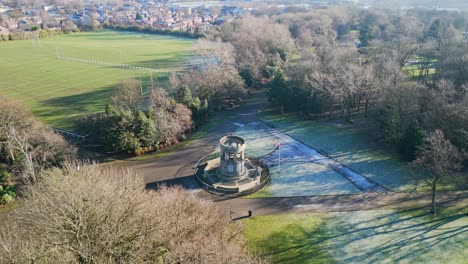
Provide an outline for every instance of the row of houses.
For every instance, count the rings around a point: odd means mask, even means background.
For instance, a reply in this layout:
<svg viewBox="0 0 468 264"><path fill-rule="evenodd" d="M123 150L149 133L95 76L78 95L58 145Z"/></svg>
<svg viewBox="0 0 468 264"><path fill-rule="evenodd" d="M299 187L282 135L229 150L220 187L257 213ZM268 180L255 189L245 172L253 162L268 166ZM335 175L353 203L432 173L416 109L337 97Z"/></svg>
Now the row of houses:
<svg viewBox="0 0 468 264"><path fill-rule="evenodd" d="M57 29L72 28L73 24L81 26L86 25L97 26L109 24L120 25L137 25L154 27L162 29L177 30L189 30L195 27L204 28L209 28L210 26L223 23L228 20L245 12L246 10L236 7L223 6L219 12L215 13L208 7L199 7L195 8L172 5L171 3L142 0L135 1L131 0L127 0L119 5L86 3L80 6L79 4L65 6L49 5L44 4L32 7L23 5L16 8L11 8L0 3L0 34L7 34L12 30L21 30L28 31L37 29L37 27L44 29Z"/></svg>

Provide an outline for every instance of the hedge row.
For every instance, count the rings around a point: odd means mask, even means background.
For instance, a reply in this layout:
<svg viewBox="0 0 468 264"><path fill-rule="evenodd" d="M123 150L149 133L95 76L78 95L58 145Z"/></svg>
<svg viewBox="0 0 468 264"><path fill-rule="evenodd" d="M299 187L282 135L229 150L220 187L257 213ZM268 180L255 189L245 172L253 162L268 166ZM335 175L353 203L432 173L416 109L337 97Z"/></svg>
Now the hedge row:
<svg viewBox="0 0 468 264"><path fill-rule="evenodd" d="M34 38L37 36L37 32L39 32L39 37L41 38L45 38L63 34L68 32L66 32L61 30L41 30L37 31L21 31L13 32L8 35L0 35L0 41L24 40L29 40Z"/></svg>

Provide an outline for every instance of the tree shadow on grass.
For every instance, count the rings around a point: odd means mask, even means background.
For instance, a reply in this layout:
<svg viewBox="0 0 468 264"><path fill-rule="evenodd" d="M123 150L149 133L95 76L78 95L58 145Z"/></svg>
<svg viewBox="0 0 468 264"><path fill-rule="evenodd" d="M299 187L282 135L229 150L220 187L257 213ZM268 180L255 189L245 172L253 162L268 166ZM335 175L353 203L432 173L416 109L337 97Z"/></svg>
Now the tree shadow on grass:
<svg viewBox="0 0 468 264"><path fill-rule="evenodd" d="M422 257L430 261L432 256L424 256L434 250L438 250L434 256L444 252L446 248L464 251L461 242L467 238L468 226L456 221L466 217L466 213L454 212L450 214L441 216L430 216L426 213L420 213L419 209L412 209L402 213L392 211L384 213L380 212L373 217L361 220L361 215L367 212L337 213L325 224L310 232L298 225L292 225L272 234L260 241L257 246L266 255L271 255L274 262L283 263L334 263L329 256L334 256L335 260L341 263L379 263L411 262Z"/></svg>
<svg viewBox="0 0 468 264"><path fill-rule="evenodd" d="M379 225L372 226L362 229L357 229L358 231L353 239L345 239L340 245L352 243L355 241L370 239L374 237L388 236L380 244L376 243L374 249L367 251L363 250L361 254L353 257L364 261L375 262L381 261L381 255L390 257L395 262L406 260L405 261L410 262L421 255L428 254L435 245L442 243L446 243L451 238L456 237L468 231L468 226L462 226L448 227L448 224L466 216L463 214L458 214L431 220L422 219L416 223L408 223L408 219L394 221ZM351 224L350 228L354 228Z"/></svg>
<svg viewBox="0 0 468 264"><path fill-rule="evenodd" d="M69 95L60 96L44 100L39 101L38 106L32 110L36 116L44 120L53 120L49 124L55 127L75 130L77 127L76 121L81 117L96 112L103 112L110 101L110 98L118 84L119 83L103 87L90 91L81 92L80 89L73 88L63 93L69 93ZM133 77L134 79L141 80L142 84L142 90L145 96L149 96L151 89L151 77L147 75ZM152 78L157 81L156 87L166 87L168 82L168 76L165 74L157 74ZM174 91L167 91L170 93Z"/></svg>
<svg viewBox="0 0 468 264"><path fill-rule="evenodd" d="M51 125L59 127L76 128L76 121L82 116L95 112L100 112L104 111L106 106L109 102L111 96L116 85L112 85L91 91L82 92L76 91L69 91L73 94L51 98L46 100L40 101L38 105L33 112L37 117L45 119L55 117L57 121L52 123Z"/></svg>
<svg viewBox="0 0 468 264"><path fill-rule="evenodd" d="M322 242L325 241L325 227L323 223L314 227L305 229L302 225L292 224L288 225L277 232L273 233L259 242L256 246L259 254L272 260L273 263L332 263L332 258L328 251L323 247Z"/></svg>
<svg viewBox="0 0 468 264"><path fill-rule="evenodd" d="M187 53L187 54L182 53L179 51L175 51L171 52L168 52L155 54L155 59L140 61L129 63L134 66L141 67L152 68L156 70L160 69L164 71L168 68L184 68L191 65L190 58L191 60L191 54ZM161 58L156 58L157 55Z"/></svg>

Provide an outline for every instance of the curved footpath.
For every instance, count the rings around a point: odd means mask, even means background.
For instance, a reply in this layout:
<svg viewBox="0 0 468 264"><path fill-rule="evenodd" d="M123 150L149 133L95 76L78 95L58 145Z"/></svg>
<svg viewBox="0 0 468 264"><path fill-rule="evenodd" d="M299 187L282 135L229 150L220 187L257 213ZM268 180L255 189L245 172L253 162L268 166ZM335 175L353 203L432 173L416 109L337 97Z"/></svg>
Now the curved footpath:
<svg viewBox="0 0 468 264"><path fill-rule="evenodd" d="M164 156L142 161L129 161L113 163L113 166L128 167L143 176L148 188L154 188L161 184L174 185L180 185L197 193L201 197L213 200L227 213L231 213L233 217L243 217L250 210L256 215L274 214L296 212L333 211L348 211L382 209L415 208L429 206L431 198L430 193L420 193L368 192L356 194L311 196L301 197L274 197L249 199L243 198L227 199L209 194L201 189L193 176L195 164L200 158L213 152L217 146L219 138L236 130L239 126L238 122L240 118L243 123L247 123L256 121L255 113L266 105L266 100L254 100L235 111L212 129L202 138L194 141L189 145L171 152ZM438 191L437 200L439 204L456 204L468 206L468 190L460 191Z"/></svg>

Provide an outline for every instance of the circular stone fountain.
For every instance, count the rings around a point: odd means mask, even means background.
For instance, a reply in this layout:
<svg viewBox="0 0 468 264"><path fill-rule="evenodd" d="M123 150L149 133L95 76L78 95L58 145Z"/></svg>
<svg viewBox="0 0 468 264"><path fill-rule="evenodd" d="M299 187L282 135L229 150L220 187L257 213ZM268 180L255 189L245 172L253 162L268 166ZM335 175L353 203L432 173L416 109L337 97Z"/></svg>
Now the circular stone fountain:
<svg viewBox="0 0 468 264"><path fill-rule="evenodd" d="M256 159L249 159L245 157L245 141L242 137L236 136L225 136L220 139L219 144L220 152L210 156L200 161L197 166L196 177L202 183L205 190L217 194L243 194L252 193L261 189L268 184L268 169Z"/></svg>

